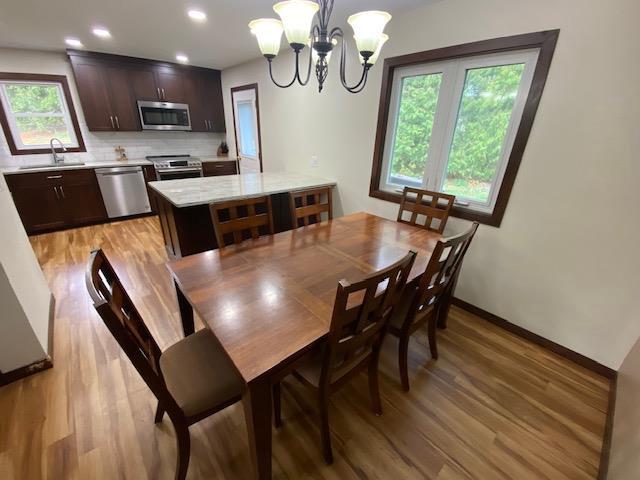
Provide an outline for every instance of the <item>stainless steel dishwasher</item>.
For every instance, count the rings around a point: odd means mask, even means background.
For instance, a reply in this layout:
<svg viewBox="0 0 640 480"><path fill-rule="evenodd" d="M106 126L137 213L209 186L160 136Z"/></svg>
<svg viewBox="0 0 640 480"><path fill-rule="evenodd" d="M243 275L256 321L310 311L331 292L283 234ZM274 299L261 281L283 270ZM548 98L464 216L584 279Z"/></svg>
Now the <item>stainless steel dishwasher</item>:
<svg viewBox="0 0 640 480"><path fill-rule="evenodd" d="M106 209L109 218L114 218L139 214L146 213L151 211L146 184L141 166L128 166L122 167L100 168L95 170L98 182Z"/></svg>

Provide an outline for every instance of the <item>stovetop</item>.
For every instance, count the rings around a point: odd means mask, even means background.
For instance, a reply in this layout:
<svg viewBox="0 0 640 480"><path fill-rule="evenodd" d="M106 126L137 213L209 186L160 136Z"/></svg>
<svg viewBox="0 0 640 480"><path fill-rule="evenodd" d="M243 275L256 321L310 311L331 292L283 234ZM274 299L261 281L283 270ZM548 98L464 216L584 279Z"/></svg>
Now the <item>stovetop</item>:
<svg viewBox="0 0 640 480"><path fill-rule="evenodd" d="M155 168L169 168L192 167L201 167L202 163L200 159L187 154L181 155L163 155L147 156L146 159L154 163Z"/></svg>

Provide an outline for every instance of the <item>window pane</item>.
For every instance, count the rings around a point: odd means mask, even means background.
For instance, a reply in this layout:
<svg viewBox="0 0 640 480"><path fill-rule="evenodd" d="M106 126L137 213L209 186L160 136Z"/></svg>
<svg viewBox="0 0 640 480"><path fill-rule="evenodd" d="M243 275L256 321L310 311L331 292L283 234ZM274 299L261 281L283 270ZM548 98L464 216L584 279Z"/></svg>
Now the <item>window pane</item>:
<svg viewBox="0 0 640 480"><path fill-rule="evenodd" d="M68 146L71 140L68 130L63 117L15 117L16 123L22 143L26 146L43 145L48 145L52 137L56 137Z"/></svg>
<svg viewBox="0 0 640 480"><path fill-rule="evenodd" d="M62 109L59 89L57 85L19 84L6 84L5 89L13 113L62 113Z"/></svg>
<svg viewBox="0 0 640 480"><path fill-rule="evenodd" d="M471 69L467 71L443 187L444 192L483 203L488 201L492 183L498 171L502 148L524 69L524 64L510 65Z"/></svg>
<svg viewBox="0 0 640 480"><path fill-rule="evenodd" d="M436 109L442 74L421 75L404 78L402 82L399 108L387 182L392 184L421 187L427 161L432 130Z"/></svg>
<svg viewBox="0 0 640 480"><path fill-rule="evenodd" d="M255 135L255 124L253 112L253 107L251 102L237 103L238 111L240 142L240 150L242 155L253 157L257 156L256 140Z"/></svg>

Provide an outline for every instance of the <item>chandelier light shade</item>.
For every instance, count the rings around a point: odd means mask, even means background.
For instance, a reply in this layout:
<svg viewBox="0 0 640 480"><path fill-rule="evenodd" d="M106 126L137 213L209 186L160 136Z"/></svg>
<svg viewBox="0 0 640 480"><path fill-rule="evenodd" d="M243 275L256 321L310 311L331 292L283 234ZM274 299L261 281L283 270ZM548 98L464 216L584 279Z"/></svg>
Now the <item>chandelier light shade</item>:
<svg viewBox="0 0 640 480"><path fill-rule="evenodd" d="M382 47L389 38L384 32L385 27L392 17L389 13L381 11L365 11L350 16L347 21L352 28L362 70L359 81L350 86L346 78L346 68L347 46L344 33L340 27L328 28L335 0L287 0L276 3L273 8L282 20L272 19L258 19L249 23L250 32L255 35L261 52L268 62L270 76L275 85L285 89L296 82L304 86L309 82L313 66L318 83L320 93L328 74L329 63L333 49L337 47L339 38L341 42L340 77L343 88L352 93L357 93L363 90L366 84L368 73L379 57ZM294 78L288 83L282 84L276 81L273 75L272 61L278 55L283 30L291 48L295 52ZM302 72L300 57L305 48L309 50L306 76Z"/></svg>
<svg viewBox="0 0 640 480"><path fill-rule="evenodd" d="M356 45L359 52L370 52L372 55L376 50L382 38L384 28L391 18L391 15L386 12L378 11L365 11L350 16L347 21L354 31L354 37L356 41Z"/></svg>
<svg viewBox="0 0 640 480"><path fill-rule="evenodd" d="M261 53L265 56L274 58L279 52L283 28L281 21L275 19L265 18L254 20L248 24L252 34L256 36Z"/></svg>
<svg viewBox="0 0 640 480"><path fill-rule="evenodd" d="M375 64L379 56L383 46L389 38L389 36L383 33L382 36L375 51L368 60L365 60L363 56L359 53L360 64L363 65L367 62L372 65L376 65Z"/></svg>
<svg viewBox="0 0 640 480"><path fill-rule="evenodd" d="M294 48L303 48L307 42L313 19L319 9L319 5L315 1L303 0L288 0L277 3L273 7L274 11L280 16L288 43Z"/></svg>

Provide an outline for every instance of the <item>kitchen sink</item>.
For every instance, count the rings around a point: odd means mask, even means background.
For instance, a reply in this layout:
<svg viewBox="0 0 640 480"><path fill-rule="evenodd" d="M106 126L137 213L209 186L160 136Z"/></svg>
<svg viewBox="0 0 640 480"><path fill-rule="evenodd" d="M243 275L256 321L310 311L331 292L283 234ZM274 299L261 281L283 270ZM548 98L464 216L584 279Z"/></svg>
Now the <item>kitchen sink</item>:
<svg viewBox="0 0 640 480"><path fill-rule="evenodd" d="M83 162L60 162L56 164L51 163L32 165L20 166L19 169L22 170L34 169L49 168L59 168L66 167L81 166L86 164Z"/></svg>

